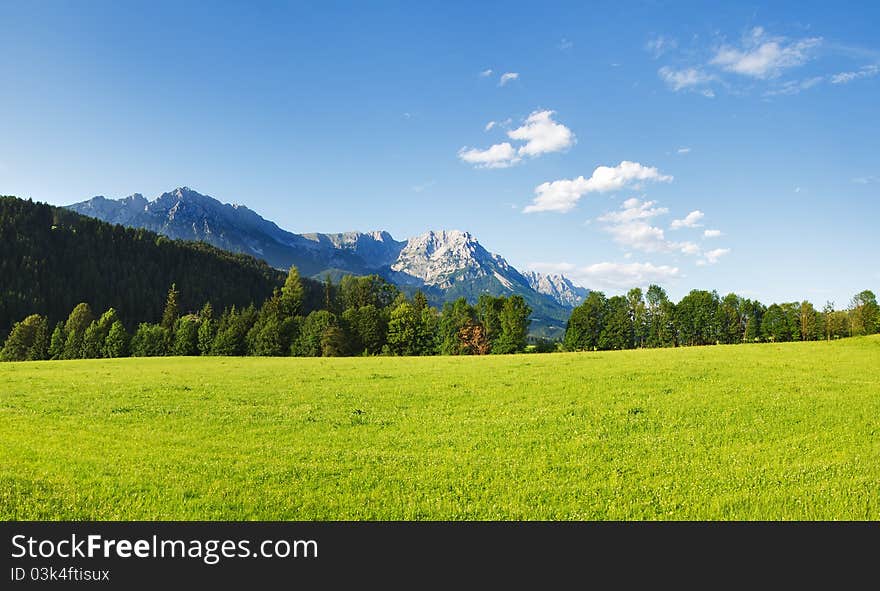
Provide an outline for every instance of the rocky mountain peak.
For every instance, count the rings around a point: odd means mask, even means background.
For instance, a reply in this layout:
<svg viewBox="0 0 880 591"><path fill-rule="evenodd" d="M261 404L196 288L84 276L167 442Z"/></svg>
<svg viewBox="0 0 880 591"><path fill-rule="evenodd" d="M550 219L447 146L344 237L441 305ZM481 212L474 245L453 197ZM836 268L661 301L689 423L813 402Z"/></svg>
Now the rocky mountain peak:
<svg viewBox="0 0 880 591"><path fill-rule="evenodd" d="M499 270L507 271L510 267L503 258L488 252L470 233L458 230L432 230L408 240L391 269L399 274L399 278L409 278L409 282L421 282L427 285L447 287L455 280L470 280L499 274ZM502 283L511 284L510 279L502 276Z"/></svg>
<svg viewBox="0 0 880 591"><path fill-rule="evenodd" d="M527 271L523 273L531 288L540 293L549 296L559 303L569 307L574 307L580 304L586 297L589 293L589 290L575 284L569 279L561 274L544 274L533 271Z"/></svg>

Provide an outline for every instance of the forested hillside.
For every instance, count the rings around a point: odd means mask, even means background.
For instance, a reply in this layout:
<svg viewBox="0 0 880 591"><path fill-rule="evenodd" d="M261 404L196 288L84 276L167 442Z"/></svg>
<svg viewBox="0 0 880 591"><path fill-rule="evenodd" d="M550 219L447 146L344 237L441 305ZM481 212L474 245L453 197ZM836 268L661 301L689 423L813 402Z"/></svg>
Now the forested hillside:
<svg viewBox="0 0 880 591"><path fill-rule="evenodd" d="M0 197L0 337L4 337L15 322L30 314L42 314L52 324L65 319L76 304L85 301L100 310L115 308L130 329L140 322L160 320L169 286L176 282L182 309L198 309L208 301L218 310L234 305L241 307L264 302L283 283L285 274L249 256L230 253L202 243L170 240L149 231L113 225L80 215L65 209L12 197ZM305 280L307 291L320 297L321 285Z"/></svg>

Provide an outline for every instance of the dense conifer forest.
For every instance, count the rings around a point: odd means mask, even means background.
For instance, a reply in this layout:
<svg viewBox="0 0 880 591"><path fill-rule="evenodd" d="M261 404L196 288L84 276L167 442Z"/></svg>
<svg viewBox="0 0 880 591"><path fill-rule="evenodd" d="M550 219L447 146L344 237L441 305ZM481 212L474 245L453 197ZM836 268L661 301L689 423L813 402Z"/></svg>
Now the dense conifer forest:
<svg viewBox="0 0 880 591"><path fill-rule="evenodd" d="M207 302L219 309L234 305L241 307L264 300L284 281L284 274L251 257L227 252L202 243L174 241L148 231L112 225L53 206L10 197L0 197L0 339L7 334L13 323L30 314L41 314L52 324L65 319L77 303L85 301L98 310L116 308L128 330L143 321L156 321L161 317L166 292L173 282L179 286L180 305L185 309L197 309Z"/></svg>

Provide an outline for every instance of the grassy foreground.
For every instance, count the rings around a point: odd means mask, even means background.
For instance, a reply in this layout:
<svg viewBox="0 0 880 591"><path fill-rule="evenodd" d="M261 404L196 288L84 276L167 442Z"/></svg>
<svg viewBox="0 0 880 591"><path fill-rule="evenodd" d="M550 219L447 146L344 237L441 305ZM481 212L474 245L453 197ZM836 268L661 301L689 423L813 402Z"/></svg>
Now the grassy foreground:
<svg viewBox="0 0 880 591"><path fill-rule="evenodd" d="M256 358L161 358L0 364L0 519L817 519L880 519L880 337L830 342L475 358L260 359Z"/></svg>

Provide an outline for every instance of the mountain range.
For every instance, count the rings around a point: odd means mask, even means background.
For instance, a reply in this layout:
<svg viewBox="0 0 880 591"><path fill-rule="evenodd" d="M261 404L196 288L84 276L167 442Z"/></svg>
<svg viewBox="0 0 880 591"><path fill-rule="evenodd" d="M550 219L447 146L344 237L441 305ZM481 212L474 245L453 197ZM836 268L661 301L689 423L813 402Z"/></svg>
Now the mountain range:
<svg viewBox="0 0 880 591"><path fill-rule="evenodd" d="M386 231L296 234L285 230L242 205L225 204L185 186L163 194L151 201L139 193L118 200L99 196L66 207L78 213L125 226L147 229L174 239L202 241L222 249L252 255L283 271L295 264L303 275L312 277L377 274L407 291L423 290L434 305L464 297L473 302L483 293L495 295L520 294L533 309L533 335L553 336L559 335L572 308L580 303L590 291L559 275L545 275L531 271L522 274L499 255L488 252L471 233L457 230L431 231L399 242Z"/></svg>

